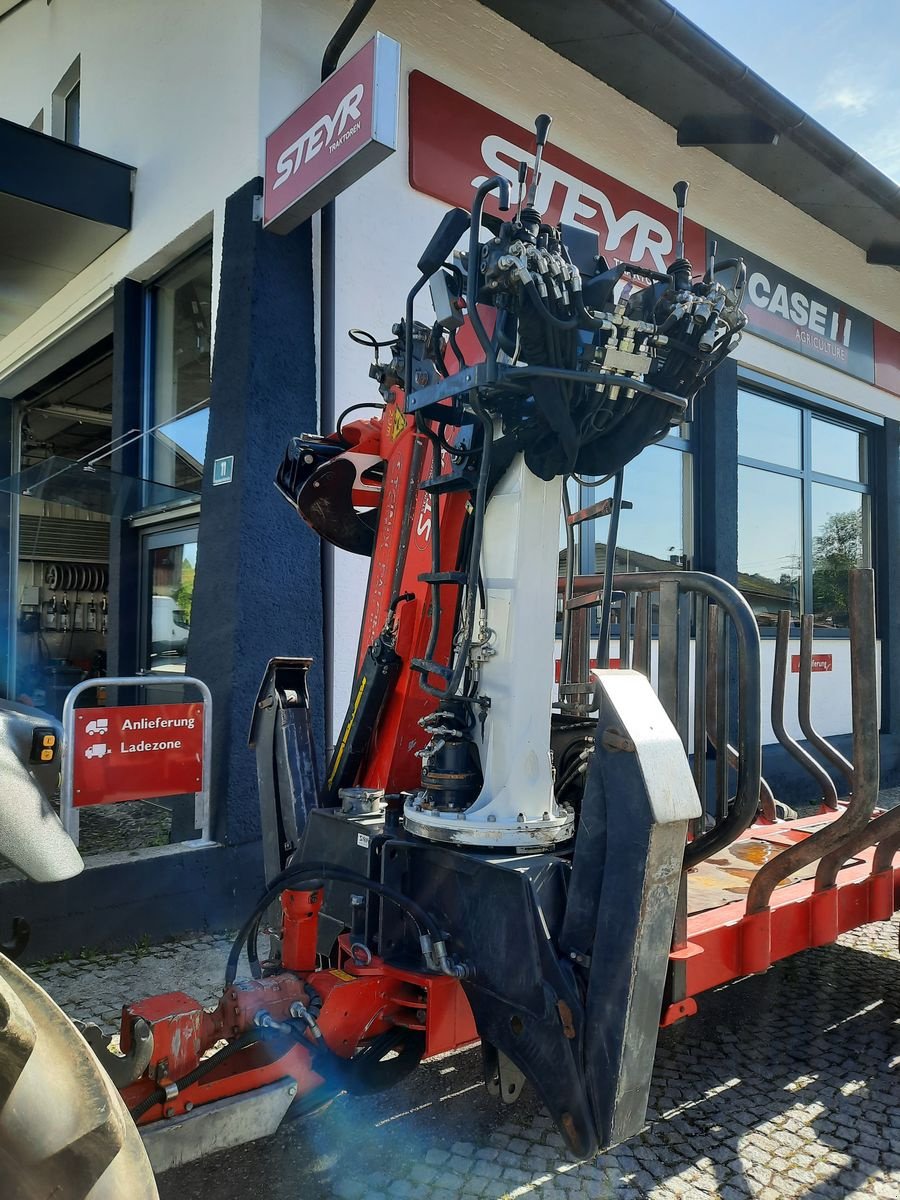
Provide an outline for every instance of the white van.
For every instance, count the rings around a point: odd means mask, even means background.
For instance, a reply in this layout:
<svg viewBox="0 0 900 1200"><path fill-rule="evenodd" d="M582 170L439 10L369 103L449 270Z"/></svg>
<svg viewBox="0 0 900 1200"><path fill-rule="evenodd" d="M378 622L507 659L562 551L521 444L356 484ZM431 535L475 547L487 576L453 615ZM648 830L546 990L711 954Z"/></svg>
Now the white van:
<svg viewBox="0 0 900 1200"><path fill-rule="evenodd" d="M170 653L181 655L186 654L189 629L189 624L184 610L178 607L173 597L153 595L152 600L151 639L151 655Z"/></svg>

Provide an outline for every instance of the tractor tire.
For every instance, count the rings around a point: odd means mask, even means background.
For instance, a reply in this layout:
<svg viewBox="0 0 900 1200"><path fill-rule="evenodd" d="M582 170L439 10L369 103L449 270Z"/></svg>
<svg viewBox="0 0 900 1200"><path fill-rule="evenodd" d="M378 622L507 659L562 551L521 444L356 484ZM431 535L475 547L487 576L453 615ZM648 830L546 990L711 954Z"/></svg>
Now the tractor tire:
<svg viewBox="0 0 900 1200"><path fill-rule="evenodd" d="M154 1177L139 1134L121 1098L85 1040L45 991L0 953L0 1194L7 1200L159 1200Z"/></svg>

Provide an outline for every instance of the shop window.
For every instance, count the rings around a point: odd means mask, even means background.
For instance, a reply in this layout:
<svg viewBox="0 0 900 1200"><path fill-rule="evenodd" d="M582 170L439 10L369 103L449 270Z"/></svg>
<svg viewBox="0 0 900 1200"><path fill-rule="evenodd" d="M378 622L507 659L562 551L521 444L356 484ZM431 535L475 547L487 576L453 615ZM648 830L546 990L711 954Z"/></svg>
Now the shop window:
<svg viewBox="0 0 900 1200"><path fill-rule="evenodd" d="M211 246L207 246L159 279L148 291L148 311L150 331L150 408L148 428L155 429L149 440L147 469L153 481L199 492L206 446L211 365L211 331L212 257Z"/></svg>
<svg viewBox="0 0 900 1200"><path fill-rule="evenodd" d="M750 603L761 627L774 627L779 610L788 608L796 619L803 613L813 613L818 631L845 629L848 623L848 573L851 567L869 564L871 547L869 467L870 435L851 423L748 391L738 393L738 584Z"/></svg>

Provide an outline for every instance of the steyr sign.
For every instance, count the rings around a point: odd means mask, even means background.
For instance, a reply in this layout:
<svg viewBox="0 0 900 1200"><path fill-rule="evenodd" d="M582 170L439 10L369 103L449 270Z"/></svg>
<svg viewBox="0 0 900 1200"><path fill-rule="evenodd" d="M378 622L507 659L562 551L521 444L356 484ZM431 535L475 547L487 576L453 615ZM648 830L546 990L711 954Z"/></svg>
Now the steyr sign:
<svg viewBox="0 0 900 1200"><path fill-rule="evenodd" d="M329 78L266 138L263 213L263 226L281 234L290 231L396 150L400 68L400 44L379 33Z"/></svg>

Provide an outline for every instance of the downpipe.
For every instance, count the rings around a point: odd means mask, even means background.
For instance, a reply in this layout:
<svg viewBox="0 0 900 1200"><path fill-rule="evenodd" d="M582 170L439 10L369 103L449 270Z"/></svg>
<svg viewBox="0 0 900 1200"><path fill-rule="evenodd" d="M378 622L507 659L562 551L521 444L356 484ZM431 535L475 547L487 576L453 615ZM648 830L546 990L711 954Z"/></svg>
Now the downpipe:
<svg viewBox="0 0 900 1200"><path fill-rule="evenodd" d="M320 432L325 436L333 431L335 416L335 387L334 383L335 339L336 225L335 200L322 207L320 218L320 249L319 402ZM321 543L321 578L323 613L323 687L326 758L330 757L334 739L333 716L334 676L333 658L334 642L332 624L334 593L334 547L323 539ZM321 78L323 82L334 72L345 49L374 5L375 0L355 0L350 10L327 45L321 64Z"/></svg>

